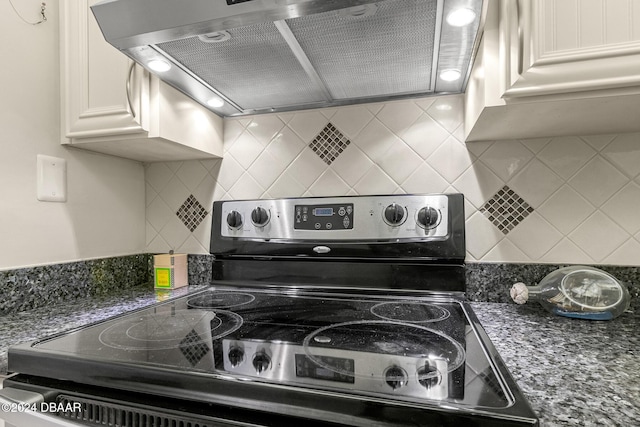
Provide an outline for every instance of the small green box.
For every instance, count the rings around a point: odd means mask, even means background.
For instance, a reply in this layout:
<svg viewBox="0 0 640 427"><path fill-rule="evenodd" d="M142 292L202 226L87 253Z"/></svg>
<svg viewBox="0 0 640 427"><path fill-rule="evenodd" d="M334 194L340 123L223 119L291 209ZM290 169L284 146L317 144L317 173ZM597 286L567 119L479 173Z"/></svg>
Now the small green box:
<svg viewBox="0 0 640 427"><path fill-rule="evenodd" d="M173 269L168 267L155 267L155 288L172 288L172 284L174 283L173 273Z"/></svg>
<svg viewBox="0 0 640 427"><path fill-rule="evenodd" d="M187 254L162 254L154 256L154 287L160 289L173 289L188 285Z"/></svg>

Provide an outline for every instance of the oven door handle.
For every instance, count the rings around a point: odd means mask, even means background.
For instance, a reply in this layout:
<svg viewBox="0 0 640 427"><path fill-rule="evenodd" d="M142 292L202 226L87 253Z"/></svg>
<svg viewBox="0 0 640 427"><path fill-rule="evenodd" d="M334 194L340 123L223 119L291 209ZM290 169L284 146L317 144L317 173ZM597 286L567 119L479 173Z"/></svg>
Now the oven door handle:
<svg viewBox="0 0 640 427"><path fill-rule="evenodd" d="M4 421L6 427L21 427L25 426L34 427L81 427L81 425L41 412L34 411L29 408L41 408L45 407L44 398L41 394L12 388L0 389L0 420Z"/></svg>

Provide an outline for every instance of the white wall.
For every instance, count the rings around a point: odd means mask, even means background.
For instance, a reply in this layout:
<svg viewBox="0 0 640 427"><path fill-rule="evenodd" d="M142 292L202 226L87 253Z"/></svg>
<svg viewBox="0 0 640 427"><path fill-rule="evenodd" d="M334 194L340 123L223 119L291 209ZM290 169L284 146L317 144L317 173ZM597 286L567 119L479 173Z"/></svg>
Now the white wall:
<svg viewBox="0 0 640 427"><path fill-rule="evenodd" d="M58 12L57 2L47 2L47 22L32 27L17 17L8 1L0 3L0 105L0 269L137 253L144 251L144 169L141 163L86 152L61 146L59 81ZM36 154L43 154L67 159L67 203L39 202L36 198ZM40 0L22 0L13 2L24 17L34 22L39 18Z"/></svg>
<svg viewBox="0 0 640 427"><path fill-rule="evenodd" d="M225 120L224 159L220 161L169 162L148 165L146 172L147 194L147 250L162 252L171 249L193 253L206 253L209 245L210 214L191 233L176 217L177 210L190 194L210 212L212 200L231 199L360 194L462 192L466 199L467 261L640 265L640 134L625 134L464 143L462 133L463 96L447 96L280 114L264 115ZM329 121L352 142L329 166L308 146ZM505 202L507 208L518 207L523 200L531 209L519 222L517 213L507 213L506 218L515 227L503 233L489 217L486 204L506 185L520 199Z"/></svg>

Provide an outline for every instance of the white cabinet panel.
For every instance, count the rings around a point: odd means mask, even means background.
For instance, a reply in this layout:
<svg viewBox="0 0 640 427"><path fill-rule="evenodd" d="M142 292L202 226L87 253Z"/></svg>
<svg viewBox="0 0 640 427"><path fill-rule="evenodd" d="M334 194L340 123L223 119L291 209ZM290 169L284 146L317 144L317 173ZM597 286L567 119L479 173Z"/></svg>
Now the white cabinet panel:
<svg viewBox="0 0 640 427"><path fill-rule="evenodd" d="M466 96L465 135L468 141L492 139L527 138L565 135L631 132L640 130L640 16L640 0L489 0L485 24L485 32L468 86Z"/></svg>
<svg viewBox="0 0 640 427"><path fill-rule="evenodd" d="M640 0L593 1L559 0L507 1L499 0L499 31L504 51L506 73L510 78L503 97L512 98L625 87L640 85L638 66L640 59L640 22L636 22L632 11L640 8ZM588 8L589 3L599 3L599 14Z"/></svg>
<svg viewBox="0 0 640 427"><path fill-rule="evenodd" d="M536 2L521 2L521 6L523 15L534 14L531 18L539 21L540 32L532 37L539 37L544 39L544 52L549 53L555 51L570 50L637 41L640 34L640 1L634 0L543 0L536 7Z"/></svg>
<svg viewBox="0 0 640 427"><path fill-rule="evenodd" d="M140 161L186 160L222 157L222 119L207 109L156 78L106 42L89 7L99 0L60 0L61 91L61 111L63 144Z"/></svg>

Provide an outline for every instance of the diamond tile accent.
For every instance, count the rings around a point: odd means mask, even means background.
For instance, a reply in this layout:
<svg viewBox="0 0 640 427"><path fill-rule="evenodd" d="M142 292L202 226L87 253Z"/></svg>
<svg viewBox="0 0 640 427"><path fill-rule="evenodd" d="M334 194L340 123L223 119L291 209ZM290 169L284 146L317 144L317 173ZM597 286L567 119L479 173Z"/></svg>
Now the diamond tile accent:
<svg viewBox="0 0 640 427"><path fill-rule="evenodd" d="M343 135L332 123L328 123L325 127L314 139L309 145L309 146L323 161L329 165L342 153L351 142L348 138Z"/></svg>
<svg viewBox="0 0 640 427"><path fill-rule="evenodd" d="M178 217L188 229L192 232L196 229L201 222L205 219L207 212L203 206L197 201L193 195L190 195L176 213Z"/></svg>
<svg viewBox="0 0 640 427"><path fill-rule="evenodd" d="M195 330L191 330L179 344L179 348L181 352L185 357L192 365L192 366L196 366L209 351L208 345L204 344Z"/></svg>
<svg viewBox="0 0 640 427"><path fill-rule="evenodd" d="M488 201L481 207L480 211L501 231L506 235L529 215L535 210L523 199L520 196L507 186L504 186Z"/></svg>

